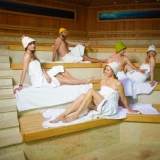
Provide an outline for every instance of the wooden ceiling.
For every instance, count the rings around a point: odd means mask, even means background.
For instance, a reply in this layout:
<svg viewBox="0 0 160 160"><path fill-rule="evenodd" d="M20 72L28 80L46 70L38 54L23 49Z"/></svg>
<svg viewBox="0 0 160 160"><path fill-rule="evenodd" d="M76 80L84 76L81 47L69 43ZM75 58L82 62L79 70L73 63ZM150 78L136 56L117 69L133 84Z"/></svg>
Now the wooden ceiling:
<svg viewBox="0 0 160 160"><path fill-rule="evenodd" d="M56 0L49 0L53 2L58 2L67 4L78 5L86 7L93 7L113 5L128 5L141 4L145 4L160 3L160 0L60 0L62 1Z"/></svg>

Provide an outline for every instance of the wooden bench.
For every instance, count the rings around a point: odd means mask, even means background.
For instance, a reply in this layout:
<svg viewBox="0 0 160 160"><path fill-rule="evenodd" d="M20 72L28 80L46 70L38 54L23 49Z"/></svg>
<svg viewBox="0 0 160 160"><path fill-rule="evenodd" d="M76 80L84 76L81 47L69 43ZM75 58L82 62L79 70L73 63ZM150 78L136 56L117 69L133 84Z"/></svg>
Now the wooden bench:
<svg viewBox="0 0 160 160"><path fill-rule="evenodd" d="M53 66L62 65L66 68L104 68L106 64L107 63L65 63L67 62L63 63L61 63L57 62L59 63L53 62L55 63L50 62L52 63L42 63L42 67L46 69L51 69ZM23 65L22 63L12 63L11 66L12 70L21 70ZM142 63L132 63L137 67L139 67L141 64ZM155 65L156 68L160 68L160 63L156 63L156 67Z"/></svg>
<svg viewBox="0 0 160 160"><path fill-rule="evenodd" d="M71 133L74 132L88 129L92 128L106 125L111 124L123 122L135 122L154 123L160 123L160 115L145 115L139 114L141 115L135 115L129 114L126 119L118 120L103 119L99 119L88 121L83 123L60 127L54 128L49 128L47 129L42 127L42 123L45 119L42 115L41 113L37 113L33 114L29 114L24 116L19 119L20 123L20 127L23 138L24 141L26 142L40 139L54 136ZM157 109L160 113L160 105L153 105L153 107Z"/></svg>
<svg viewBox="0 0 160 160"><path fill-rule="evenodd" d="M102 43L96 44L92 42L89 42L89 47L86 48L113 48L115 47L114 44L100 44ZM23 44L19 41L14 41L6 40L2 40L1 39L0 44L4 45L8 45L11 46L16 45L20 46ZM143 48L147 50L147 48L151 45L149 44L127 44L127 48ZM37 46L48 46L52 47L54 44L54 39L53 42L38 42L37 40L36 45ZM155 44L156 48L160 48L160 44ZM9 47L8 46L8 50L9 48L12 49L12 46L11 48Z"/></svg>
<svg viewBox="0 0 160 160"><path fill-rule="evenodd" d="M107 46L103 48L102 47L98 48L96 47L94 48L90 48L92 47L85 48L85 52L88 53L115 53L115 49L113 44L113 47L109 46L111 47ZM141 47L143 48L127 48L126 53L137 53L135 52L140 53L138 52L142 53L146 53L148 46L147 48ZM38 51L48 51L52 52L53 50L52 44L51 46L37 46L36 49ZM24 49L22 45L9 45L8 48L9 50L20 51L24 51ZM156 48L157 53L159 53L160 52L160 48Z"/></svg>

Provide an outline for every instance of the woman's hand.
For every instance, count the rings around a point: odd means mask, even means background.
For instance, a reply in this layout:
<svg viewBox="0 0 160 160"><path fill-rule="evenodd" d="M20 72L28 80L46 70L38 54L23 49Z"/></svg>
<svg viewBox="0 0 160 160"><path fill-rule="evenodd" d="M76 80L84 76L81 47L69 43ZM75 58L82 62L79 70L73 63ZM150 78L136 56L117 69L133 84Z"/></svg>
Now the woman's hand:
<svg viewBox="0 0 160 160"><path fill-rule="evenodd" d="M24 87L20 86L19 87L14 89L14 95L18 89L18 91L22 90L22 88Z"/></svg>
<svg viewBox="0 0 160 160"><path fill-rule="evenodd" d="M148 69L141 69L138 71L144 74L147 70Z"/></svg>
<svg viewBox="0 0 160 160"><path fill-rule="evenodd" d="M153 81L150 82L151 87L153 87L155 84L155 82Z"/></svg>
<svg viewBox="0 0 160 160"><path fill-rule="evenodd" d="M47 74L45 74L46 81L49 83L53 82L52 81L51 77Z"/></svg>
<svg viewBox="0 0 160 160"><path fill-rule="evenodd" d="M130 112L128 113L132 113L135 114L133 113L137 114L142 113L140 111L136 110L130 110L132 109L128 110Z"/></svg>

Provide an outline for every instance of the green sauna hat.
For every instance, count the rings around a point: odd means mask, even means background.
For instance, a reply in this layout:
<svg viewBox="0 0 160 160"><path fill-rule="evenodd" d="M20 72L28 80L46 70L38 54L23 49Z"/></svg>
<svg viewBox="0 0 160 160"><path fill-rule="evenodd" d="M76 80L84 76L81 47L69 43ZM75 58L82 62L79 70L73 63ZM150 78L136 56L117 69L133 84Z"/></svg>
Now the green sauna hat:
<svg viewBox="0 0 160 160"><path fill-rule="evenodd" d="M116 53L117 53L121 51L122 50L128 48L121 42L117 42L115 43Z"/></svg>

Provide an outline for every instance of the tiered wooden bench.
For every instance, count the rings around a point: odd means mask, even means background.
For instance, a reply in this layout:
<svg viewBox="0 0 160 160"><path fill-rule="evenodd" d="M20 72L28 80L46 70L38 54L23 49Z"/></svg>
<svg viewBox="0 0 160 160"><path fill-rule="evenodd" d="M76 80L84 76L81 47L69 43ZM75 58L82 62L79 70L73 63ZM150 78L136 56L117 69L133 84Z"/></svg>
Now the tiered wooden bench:
<svg viewBox="0 0 160 160"><path fill-rule="evenodd" d="M36 113L34 114L29 114L24 116L20 118L20 126L22 135L25 142L36 140L49 137L65 134L88 129L100 126L102 126L115 123L126 122L136 122L155 123L160 123L160 115L143 115L141 114L137 115L133 115L129 114L126 119L118 120L103 119L99 119L88 121L83 123L60 127L54 128L49 128L47 129L42 127L42 123L45 119L42 115L41 113ZM155 109L156 108L160 113L160 105L153 105Z"/></svg>
<svg viewBox="0 0 160 160"><path fill-rule="evenodd" d="M95 53L115 53L115 50L114 45L106 45L103 47L101 46L100 48L97 44L97 46L91 46L87 48L85 48L85 52L90 53L88 52ZM138 52L142 53L146 53L148 46L144 48L144 46L140 47L138 47L135 45L129 45L133 47L131 48L128 47L126 51L126 53L133 53L137 52L138 54ZM36 48L37 51L53 51L53 47L52 46L53 44L49 46L39 46L39 44ZM8 48L9 50L20 51L24 51L24 49L22 45L9 45ZM160 52L160 48L156 48L157 53L159 53Z"/></svg>

